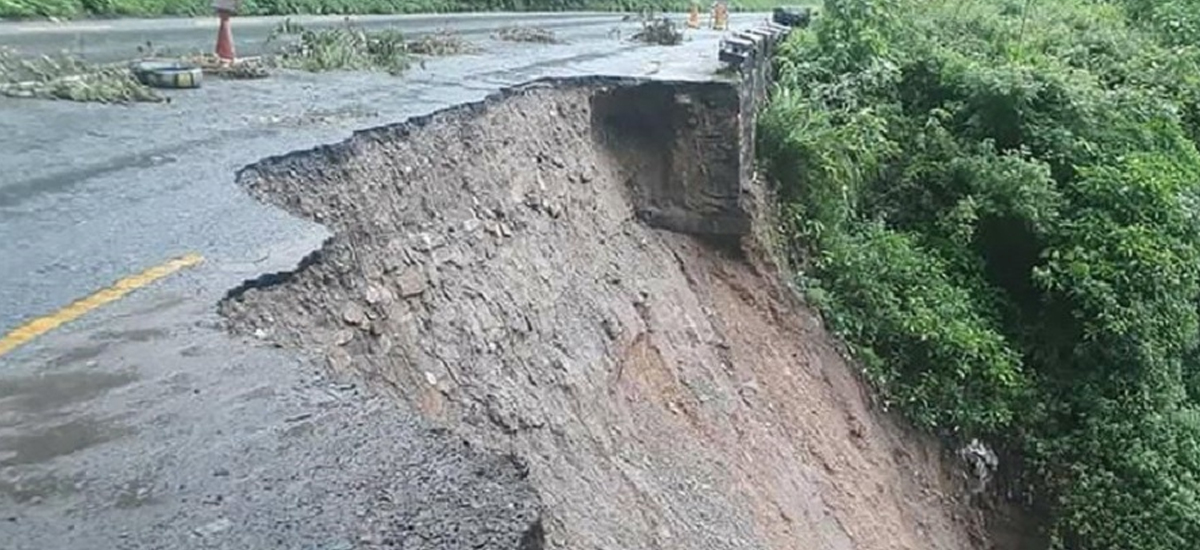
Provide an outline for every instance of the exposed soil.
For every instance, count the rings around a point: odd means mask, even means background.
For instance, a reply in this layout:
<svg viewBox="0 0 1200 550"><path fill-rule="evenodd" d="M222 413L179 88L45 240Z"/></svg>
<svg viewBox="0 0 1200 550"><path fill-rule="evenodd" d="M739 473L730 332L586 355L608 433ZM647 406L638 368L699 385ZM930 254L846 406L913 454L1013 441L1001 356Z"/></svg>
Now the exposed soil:
<svg viewBox="0 0 1200 550"><path fill-rule="evenodd" d="M866 550L990 548L979 513L966 502L957 469L933 442L912 433L873 406L869 393L810 310L796 299L752 237L718 239L657 229L644 222L647 168L705 161L680 148L633 146L604 124L612 90L637 83L594 80L546 82L404 124L360 132L343 144L267 160L244 171L239 178L254 196L330 227L336 235L292 273L269 275L232 292L221 308L235 329L316 354L334 371L363 377L474 444L518 457L544 508L523 548L750 548ZM680 83L676 101L704 90Z"/></svg>

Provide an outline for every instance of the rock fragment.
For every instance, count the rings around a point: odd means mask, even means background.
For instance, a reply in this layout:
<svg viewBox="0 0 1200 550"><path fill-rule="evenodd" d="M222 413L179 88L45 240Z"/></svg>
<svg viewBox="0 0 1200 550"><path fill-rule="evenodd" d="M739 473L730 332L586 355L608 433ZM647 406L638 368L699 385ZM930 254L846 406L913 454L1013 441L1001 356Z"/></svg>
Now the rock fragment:
<svg viewBox="0 0 1200 550"><path fill-rule="evenodd" d="M408 269L398 277L397 283L401 296L407 298L417 296L423 293L426 289L426 279L423 273L418 269Z"/></svg>

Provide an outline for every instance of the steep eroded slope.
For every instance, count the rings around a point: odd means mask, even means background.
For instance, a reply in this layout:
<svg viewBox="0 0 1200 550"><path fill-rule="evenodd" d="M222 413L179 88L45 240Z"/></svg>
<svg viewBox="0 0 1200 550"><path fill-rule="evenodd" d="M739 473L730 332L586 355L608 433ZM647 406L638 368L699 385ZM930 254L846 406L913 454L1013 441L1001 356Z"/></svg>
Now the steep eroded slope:
<svg viewBox="0 0 1200 550"><path fill-rule="evenodd" d="M478 444L521 457L543 503L544 546L555 548L788 548L852 550L986 548L973 509L961 503L958 486L933 445L907 433L870 405L869 395L810 312L781 284L750 238L736 241L736 219L713 230L725 237L704 237L654 228L646 222L712 230L701 221L721 218L724 202L715 186L683 202L660 193L681 186L693 190L726 166L709 159L725 150L715 132L737 118L737 104L718 104L733 86L589 80L544 82L405 124L361 132L344 144L263 161L240 176L253 195L330 227L336 235L292 274L267 278L235 291L221 306L235 328L322 356L331 369L367 378L425 416ZM630 118L673 130L654 140L635 140L615 122ZM664 85L671 89L660 109L635 108L638 88L661 96ZM670 104L701 105L657 121ZM616 90L634 90L625 101L611 101Z"/></svg>

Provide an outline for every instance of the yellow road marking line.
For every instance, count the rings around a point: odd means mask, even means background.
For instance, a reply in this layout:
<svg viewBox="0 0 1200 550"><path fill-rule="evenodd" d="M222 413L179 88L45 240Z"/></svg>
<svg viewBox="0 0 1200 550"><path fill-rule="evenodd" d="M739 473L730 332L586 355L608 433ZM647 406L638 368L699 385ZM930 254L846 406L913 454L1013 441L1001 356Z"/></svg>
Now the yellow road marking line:
<svg viewBox="0 0 1200 550"><path fill-rule="evenodd" d="M117 301L133 291L147 286L180 270L198 265L204 260L199 254L190 253L122 279L112 285L75 302L49 315L34 319L9 332L0 339L0 356L7 354L18 347L35 339L102 306Z"/></svg>

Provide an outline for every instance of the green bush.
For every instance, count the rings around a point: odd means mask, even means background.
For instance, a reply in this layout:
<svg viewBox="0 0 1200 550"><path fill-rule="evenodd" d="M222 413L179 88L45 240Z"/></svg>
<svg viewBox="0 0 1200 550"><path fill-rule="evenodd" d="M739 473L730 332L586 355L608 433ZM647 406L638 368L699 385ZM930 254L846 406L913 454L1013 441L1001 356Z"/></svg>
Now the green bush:
<svg viewBox="0 0 1200 550"><path fill-rule="evenodd" d="M1166 2L1065 0L1053 3L890 0L827 0L820 20L780 49L778 89L760 120L760 152L779 190L801 277L831 326L848 340L882 393L919 423L955 437L982 436L1020 456L1039 503L1054 512L1045 528L1057 548L1100 550L1176 550L1200 542L1200 315L1200 155L1197 151L1200 54L1191 25L1200 20L1198 0Z"/></svg>
<svg viewBox="0 0 1200 550"><path fill-rule="evenodd" d="M847 233L829 233L823 241L822 252L814 267L821 287L810 287L830 316L831 326L856 346L855 350L871 378L883 389L886 401L907 411L920 425L952 434L959 429L974 434L993 434L1009 427L1028 384L1018 355L1009 347L990 319L975 305L967 289L954 283L944 262L917 243L918 238L875 224L866 224Z"/></svg>
<svg viewBox="0 0 1200 550"><path fill-rule="evenodd" d="M0 0L0 17L17 17L21 18L42 16L53 17L72 17L84 13L83 4L78 0Z"/></svg>

